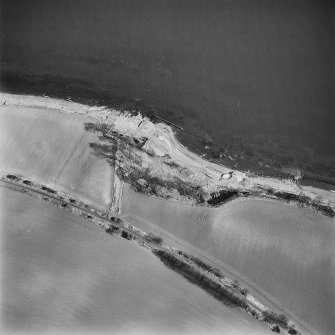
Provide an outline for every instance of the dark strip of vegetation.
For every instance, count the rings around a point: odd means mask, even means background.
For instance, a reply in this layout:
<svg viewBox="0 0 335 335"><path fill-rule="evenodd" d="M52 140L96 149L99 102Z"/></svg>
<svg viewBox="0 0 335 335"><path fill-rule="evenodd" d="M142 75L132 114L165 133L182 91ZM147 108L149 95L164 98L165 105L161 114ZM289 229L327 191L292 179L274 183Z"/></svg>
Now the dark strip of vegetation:
<svg viewBox="0 0 335 335"><path fill-rule="evenodd" d="M148 168L143 170L140 166L133 169L128 175L122 174L121 168L117 171L119 178L130 184L135 191L149 195L154 195L160 197L170 197L160 192L162 188L169 190L167 191L177 190L180 195L196 200L197 203L200 204L204 202L204 192L200 186L194 186L176 177L172 180L165 180L155 176L151 176L151 172ZM146 181L145 185L136 182L141 179Z"/></svg>
<svg viewBox="0 0 335 335"><path fill-rule="evenodd" d="M119 218L112 216L111 218L110 216L110 221L114 222L118 224L122 224L123 222L123 220Z"/></svg>
<svg viewBox="0 0 335 335"><path fill-rule="evenodd" d="M27 180L23 180L23 183L29 186L32 186L33 185L31 181Z"/></svg>
<svg viewBox="0 0 335 335"><path fill-rule="evenodd" d="M132 235L126 231L124 230L122 230L121 236L126 239L129 240L133 239L132 238Z"/></svg>
<svg viewBox="0 0 335 335"><path fill-rule="evenodd" d="M239 195L238 191L234 190L221 190L219 193L219 195L215 195L213 192L211 195L211 199L207 200L208 204L213 205L219 205L229 200L233 200L231 199L234 198Z"/></svg>
<svg viewBox="0 0 335 335"><path fill-rule="evenodd" d="M213 280L202 274L194 269L191 265L180 259L174 255L166 251L154 249L152 252L168 267L172 269L182 275L187 280L203 289L212 296L219 301L229 306L238 306L244 309L246 309L248 306L244 298L237 295L233 293L226 288L217 283Z"/></svg>
<svg viewBox="0 0 335 335"><path fill-rule="evenodd" d="M200 259L191 255L188 254L183 251L179 250L178 254L191 261L204 270L209 272L220 278L224 278L223 274L221 273L220 269L214 267L206 263ZM245 296L250 292L245 288L241 287L239 281L235 279L232 286L243 295Z"/></svg>
<svg viewBox="0 0 335 335"><path fill-rule="evenodd" d="M271 330L276 333L280 333L280 329L277 325L273 327L272 326Z"/></svg>
<svg viewBox="0 0 335 335"><path fill-rule="evenodd" d="M50 193L56 194L54 193L57 193L53 190L45 186L42 186L41 189Z"/></svg>
<svg viewBox="0 0 335 335"><path fill-rule="evenodd" d="M118 226L114 225L109 225L105 230L107 233L112 234L116 233L121 229Z"/></svg>
<svg viewBox="0 0 335 335"><path fill-rule="evenodd" d="M329 206L324 205L311 200L309 197L302 195L297 195L286 192L276 192L272 190L270 190L272 191L267 193L272 194L273 194L279 198L284 200L288 202L293 201L304 206L310 206L319 212L323 214L332 218L335 217L335 213L334 209Z"/></svg>
<svg viewBox="0 0 335 335"><path fill-rule="evenodd" d="M11 180L19 181L21 179L19 178L18 177L14 175L8 174L6 177Z"/></svg>
<svg viewBox="0 0 335 335"><path fill-rule="evenodd" d="M335 216L335 211L329 206L318 204L313 203L312 207L316 209L319 212L323 213L323 214L332 218L334 218Z"/></svg>
<svg viewBox="0 0 335 335"><path fill-rule="evenodd" d="M239 283L236 280L234 286L240 294L236 294L229 289L221 285L214 280L202 274L191 265L176 256L172 253L164 250L153 249L152 252L169 268L177 272L189 281L203 289L217 300L229 306L237 306L251 313L255 318L259 319L259 317L255 311L250 308L244 297L248 291L240 287ZM287 317L282 314L278 315L271 311L266 311L262 313L263 321L271 325L272 332L280 332L280 326L288 330L289 334L295 335L298 334L293 325L289 327ZM210 272L214 273L215 270L220 271L214 268L193 256L187 254L182 251L178 251L178 254L193 262L200 267Z"/></svg>
<svg viewBox="0 0 335 335"><path fill-rule="evenodd" d="M217 276L217 277L222 278L223 276L221 272L218 268L213 267L210 265L204 262L200 259L196 257L192 256L188 254L183 251L179 250L178 253L180 255L193 262L198 266L205 270L206 271L210 272Z"/></svg>
<svg viewBox="0 0 335 335"><path fill-rule="evenodd" d="M159 245L161 245L163 242L163 240L160 236L156 235L152 234L154 233L150 233L144 237L147 242L152 243Z"/></svg>

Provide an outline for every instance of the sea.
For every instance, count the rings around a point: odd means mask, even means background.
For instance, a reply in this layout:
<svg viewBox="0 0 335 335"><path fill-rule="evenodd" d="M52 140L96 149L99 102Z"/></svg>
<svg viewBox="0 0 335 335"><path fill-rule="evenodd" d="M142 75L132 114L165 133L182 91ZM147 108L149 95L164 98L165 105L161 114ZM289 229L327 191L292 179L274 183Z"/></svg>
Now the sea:
<svg viewBox="0 0 335 335"><path fill-rule="evenodd" d="M184 128L179 135L186 145L211 159L226 159L229 155L242 170L273 168L280 171L290 168L299 168L307 175L334 179L335 152L334 75L334 2L325 0L208 0L145 0L107 0L41 1L3 0L1 4L1 82L3 89L29 91L35 93L75 98L84 95L87 99L103 94L114 101L123 101L123 107L130 109L136 105Z"/></svg>

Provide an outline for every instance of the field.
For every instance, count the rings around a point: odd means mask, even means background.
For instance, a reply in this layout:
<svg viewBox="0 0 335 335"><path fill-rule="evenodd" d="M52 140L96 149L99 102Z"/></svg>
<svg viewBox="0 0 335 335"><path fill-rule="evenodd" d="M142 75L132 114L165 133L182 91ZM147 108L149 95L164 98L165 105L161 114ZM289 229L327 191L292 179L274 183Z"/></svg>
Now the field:
<svg viewBox="0 0 335 335"><path fill-rule="evenodd" d="M114 171L105 161L95 157L88 144L97 140L96 135L84 131L84 123L94 120L88 117L62 113L51 109L45 110L36 108L1 106L0 119L1 126L0 137L0 149L1 155L0 170L24 175L35 181L64 192L75 194L84 201L102 209L106 208L110 202L114 176Z"/></svg>
<svg viewBox="0 0 335 335"><path fill-rule="evenodd" d="M256 296L263 295L260 299L265 303L263 294L274 303L278 303L299 321L307 324L323 334L332 334L335 328L333 313L335 306L335 265L334 261L335 247L333 242L335 238L335 228L332 220L316 214L309 210L270 201L250 200L235 202L216 209L197 208L154 198L148 198L125 187L123 198L122 211L126 220L144 230L149 229L175 245L182 246L193 254L204 255L207 260L220 264L231 274L235 274Z"/></svg>
<svg viewBox="0 0 335 335"><path fill-rule="evenodd" d="M2 209L1 214L2 244L2 325L8 330L84 330L123 332L151 332L243 334L266 334L270 331L262 324L248 316L239 309L228 307L214 299L205 292L168 268L148 250L128 241L110 235L91 223L73 214L51 206L29 196L1 188Z"/></svg>

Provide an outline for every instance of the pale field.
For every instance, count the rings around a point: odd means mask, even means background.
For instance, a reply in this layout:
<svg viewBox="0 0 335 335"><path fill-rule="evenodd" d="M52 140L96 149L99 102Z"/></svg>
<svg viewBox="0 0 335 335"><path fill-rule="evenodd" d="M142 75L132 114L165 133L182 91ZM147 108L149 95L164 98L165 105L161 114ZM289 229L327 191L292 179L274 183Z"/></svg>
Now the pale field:
<svg viewBox="0 0 335 335"><path fill-rule="evenodd" d="M151 230L160 235L168 242L199 255L228 271L228 275L241 279L256 297L265 303L264 296L268 298L270 303L278 306L287 311L308 328L313 328L322 334L334 334L335 330L334 312L335 308L335 221L317 214L308 209L298 208L278 202L262 200L247 200L234 202L217 209L197 208L155 198L150 198L125 188L123 197L122 212L126 220L144 230Z"/></svg>
<svg viewBox="0 0 335 335"><path fill-rule="evenodd" d="M147 333L234 334L270 334L269 329L239 309L228 307L217 301L200 288L188 282L181 276L168 268L148 250L124 239L106 234L102 229L78 216L47 204L27 195L19 193L0 187L1 211L2 248L1 252L2 270L1 310L3 331L59 331L68 333L90 331L100 334L104 332L113 333Z"/></svg>
<svg viewBox="0 0 335 335"><path fill-rule="evenodd" d="M111 200L111 194L113 185L114 173L113 168L105 161L94 156L93 150L89 146L89 142L97 142L97 136L84 130L84 122L96 122L96 120L80 115L62 113L57 110L17 106L0 106L0 171L18 173L32 180L51 187L74 195L86 202L100 208L106 208Z"/></svg>

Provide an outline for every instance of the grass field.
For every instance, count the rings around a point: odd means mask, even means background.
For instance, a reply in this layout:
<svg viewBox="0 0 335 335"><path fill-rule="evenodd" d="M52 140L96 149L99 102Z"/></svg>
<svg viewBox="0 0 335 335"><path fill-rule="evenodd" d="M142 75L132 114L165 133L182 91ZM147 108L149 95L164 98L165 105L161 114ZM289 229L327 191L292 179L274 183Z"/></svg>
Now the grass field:
<svg viewBox="0 0 335 335"><path fill-rule="evenodd" d="M2 209L0 213L2 236L1 252L2 262L2 285L1 304L2 324L8 331L63 330L126 333L167 333L252 334L270 334L267 327L238 309L229 307L221 303L201 289L185 280L182 276L169 269L155 256L148 250L124 239L112 236L83 218L47 204L37 199L0 187Z"/></svg>
<svg viewBox="0 0 335 335"><path fill-rule="evenodd" d="M331 219L316 214L309 210L270 201L250 200L235 202L216 209L196 208L167 201L143 196L125 187L123 197L122 212L127 220L142 229L148 229L162 236L166 241L173 240L176 245L183 243L185 248L194 247L209 256L221 262L259 290L273 301L277 302L301 320L323 334L333 334L335 327L333 312L335 308L335 244L335 227Z"/></svg>
<svg viewBox="0 0 335 335"><path fill-rule="evenodd" d="M45 110L36 108L1 106L0 113L1 130L0 135L0 170L24 175L29 177L33 180L62 191L74 194L86 202L100 208L106 208L111 200L111 194L113 185L114 171L106 162L95 157L89 147L89 143L96 141L96 135L85 131L84 126L85 121L91 121L91 119L84 116L77 116L73 114L67 114L54 110Z"/></svg>

